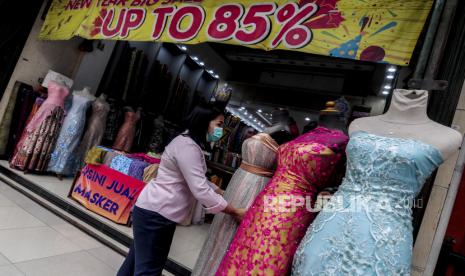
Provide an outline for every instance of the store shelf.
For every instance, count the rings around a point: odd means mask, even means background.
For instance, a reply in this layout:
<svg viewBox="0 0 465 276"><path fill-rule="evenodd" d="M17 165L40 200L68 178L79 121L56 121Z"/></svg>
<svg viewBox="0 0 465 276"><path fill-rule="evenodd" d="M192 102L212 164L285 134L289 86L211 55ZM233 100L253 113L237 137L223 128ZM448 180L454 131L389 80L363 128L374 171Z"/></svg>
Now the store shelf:
<svg viewBox="0 0 465 276"><path fill-rule="evenodd" d="M235 173L236 169L235 169L232 167L227 166L222 164L210 161L207 161L207 166L212 169L215 170L220 171L224 173L232 175Z"/></svg>

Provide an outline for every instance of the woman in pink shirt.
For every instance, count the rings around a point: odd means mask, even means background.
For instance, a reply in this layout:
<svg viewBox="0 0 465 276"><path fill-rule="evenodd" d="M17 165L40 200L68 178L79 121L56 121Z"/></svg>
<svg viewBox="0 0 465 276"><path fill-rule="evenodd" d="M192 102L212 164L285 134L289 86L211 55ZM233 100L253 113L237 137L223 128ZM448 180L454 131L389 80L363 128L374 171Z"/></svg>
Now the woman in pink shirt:
<svg viewBox="0 0 465 276"><path fill-rule="evenodd" d="M117 276L161 275L169 252L176 225L188 217L194 201L198 200L205 208L207 212L214 213L223 212L234 216L237 220L241 220L245 210L235 208L227 203L221 195L221 190L207 180L206 175L207 168L203 152L210 148L209 143L218 141L223 134L224 114L213 107L195 107L188 119L187 131L174 139L166 148L162 156L157 177L147 184L137 200L132 215L134 239L128 255L119 271Z"/></svg>

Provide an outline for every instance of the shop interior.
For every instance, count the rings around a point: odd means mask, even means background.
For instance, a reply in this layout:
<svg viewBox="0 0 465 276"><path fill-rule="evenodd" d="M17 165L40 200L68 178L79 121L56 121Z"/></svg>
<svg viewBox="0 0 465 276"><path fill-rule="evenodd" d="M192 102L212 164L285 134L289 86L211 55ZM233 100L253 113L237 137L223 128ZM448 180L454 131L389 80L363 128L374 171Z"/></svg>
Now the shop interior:
<svg viewBox="0 0 465 276"><path fill-rule="evenodd" d="M242 142L257 133L266 131L284 117L292 126L293 134L301 134L314 128L318 123L320 111L330 108L342 112L347 124L356 118L383 114L394 88L404 86L404 80L409 74L408 69L381 63L373 63L333 58L288 51L276 51L270 52L238 46L209 43L198 45L187 45L163 43L118 42L106 45L104 50L99 41L83 41L81 50L86 52L74 79L73 90L88 89L89 93L108 104L108 114L105 126L105 132L99 145L129 153L145 153L159 159L164 147L177 135L182 132L183 120L195 106L203 102L214 103L227 111L228 116L225 123L226 136L213 149L207 158L210 180L225 190L229 181L240 164ZM25 126L27 118L12 121L6 153L0 163L1 169L15 175L18 180L36 186L36 190L57 202L60 206L81 214L80 218L90 218L101 223L97 226L93 225L95 232L110 233L115 242L125 245L132 235L130 226L118 224L88 210L68 196L78 169L63 174L50 172L24 172L10 167L9 160L13 157L16 144ZM201 208L193 206L192 220L178 226L169 258L173 262L188 270L193 269L212 220L212 215L205 214ZM38 98L46 97L46 88L36 93L38 85L34 83L21 83L15 87L17 95L15 113L27 109L31 113ZM133 139L122 147L115 145L119 130L128 118L127 112L138 115L136 119L131 118L135 132ZM87 121L92 117L92 108L90 104L85 112ZM77 163L82 163L86 157L82 155L77 155ZM68 98L66 106L70 109L72 104ZM87 124L80 137L75 139L82 140ZM95 58L95 55L105 55L105 58Z"/></svg>

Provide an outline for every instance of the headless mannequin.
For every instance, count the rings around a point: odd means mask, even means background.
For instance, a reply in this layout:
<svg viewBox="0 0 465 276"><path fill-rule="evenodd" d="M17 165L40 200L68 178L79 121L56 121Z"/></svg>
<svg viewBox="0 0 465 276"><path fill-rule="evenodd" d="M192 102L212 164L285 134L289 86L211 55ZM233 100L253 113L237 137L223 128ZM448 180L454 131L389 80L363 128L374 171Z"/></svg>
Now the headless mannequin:
<svg viewBox="0 0 465 276"><path fill-rule="evenodd" d="M264 132L268 134L280 145L288 142L293 139L289 125L290 119L290 113L286 110L277 110L273 112L273 119L271 127L266 128Z"/></svg>
<svg viewBox="0 0 465 276"><path fill-rule="evenodd" d="M428 118L427 114L428 92L423 90L408 90L398 89L394 92L390 108L387 113L379 116L363 118L355 120L349 127L349 133L351 134L357 131L362 131L381 136L397 138L404 138L417 140L430 145L439 150L444 160L446 160L459 150L462 140L462 135L455 130L435 122Z"/></svg>
<svg viewBox="0 0 465 276"><path fill-rule="evenodd" d="M104 102L106 102L107 97L105 93L104 95L103 93L97 98L100 100Z"/></svg>
<svg viewBox="0 0 465 276"><path fill-rule="evenodd" d="M91 94L90 89L91 91L90 87L84 87L84 89L79 91L75 91L74 94L82 96L87 98L91 100L92 101L93 101L97 98L95 96Z"/></svg>

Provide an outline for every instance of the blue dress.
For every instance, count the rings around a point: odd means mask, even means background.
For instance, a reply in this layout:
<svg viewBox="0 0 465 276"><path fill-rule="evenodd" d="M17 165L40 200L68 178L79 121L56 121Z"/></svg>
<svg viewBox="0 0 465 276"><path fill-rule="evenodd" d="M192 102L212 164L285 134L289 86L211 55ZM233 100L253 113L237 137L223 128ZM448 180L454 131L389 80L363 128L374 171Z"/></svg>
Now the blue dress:
<svg viewBox="0 0 465 276"><path fill-rule="evenodd" d="M83 133L86 120L86 112L91 103L91 99L80 95L74 94L72 100L72 105L65 118L59 135L48 166L48 171L63 175L73 175L78 168L78 159L76 156L80 142Z"/></svg>
<svg viewBox="0 0 465 276"><path fill-rule="evenodd" d="M353 133L346 150L348 159L346 176L339 189L310 226L294 257L292 275L410 275L413 242L412 231L412 203L428 177L443 161L440 152L432 146L416 140L410 139L384 137L360 131Z"/></svg>

